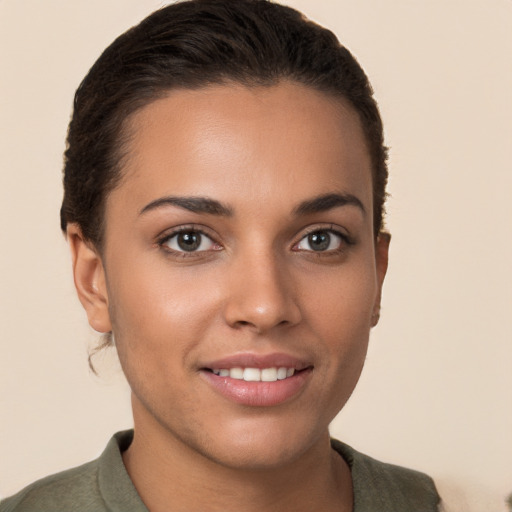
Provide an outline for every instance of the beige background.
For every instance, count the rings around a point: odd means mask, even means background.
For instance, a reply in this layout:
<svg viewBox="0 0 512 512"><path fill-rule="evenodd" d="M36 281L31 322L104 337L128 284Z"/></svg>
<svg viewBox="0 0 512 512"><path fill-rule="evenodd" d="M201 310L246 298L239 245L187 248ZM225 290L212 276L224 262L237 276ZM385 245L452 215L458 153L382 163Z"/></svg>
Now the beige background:
<svg viewBox="0 0 512 512"><path fill-rule="evenodd" d="M359 59L372 79L385 121L387 142L391 147L391 174L388 225L394 236L381 324L375 329L365 371L356 393L331 429L334 435L375 457L420 469L433 475L451 510L475 512L504 512L506 495L512 491L512 170L512 0L290 0L286 3L302 9L312 18L332 28ZM74 89L102 49L121 32L163 3L155 0L0 0L0 223L1 236L0 469L0 495L6 496L39 477L97 457L113 432L131 425L127 388L110 360L103 361L103 379L94 378L87 370L86 347L95 340L73 292L67 250L58 228L62 152Z"/></svg>

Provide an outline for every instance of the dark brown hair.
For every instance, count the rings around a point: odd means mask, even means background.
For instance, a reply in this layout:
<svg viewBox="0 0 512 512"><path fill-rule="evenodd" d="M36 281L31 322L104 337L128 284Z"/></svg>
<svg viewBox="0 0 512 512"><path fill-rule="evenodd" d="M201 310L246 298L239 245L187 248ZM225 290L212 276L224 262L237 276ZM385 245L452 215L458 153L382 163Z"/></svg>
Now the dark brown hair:
<svg viewBox="0 0 512 512"><path fill-rule="evenodd" d="M373 165L374 230L377 235L382 228L387 170L382 123L370 84L363 70L347 49L342 46L332 32L308 20L296 10L265 0L190 0L172 4L157 11L116 39L103 53L93 66L76 92L72 119L69 126L64 169L64 196L61 212L61 228L65 231L68 223L73 222L80 226L83 236L101 250L104 230L104 208L106 197L119 181L121 177L126 121L134 112L175 88L199 88L213 84L234 83L269 86L287 79L348 100L360 117Z"/></svg>

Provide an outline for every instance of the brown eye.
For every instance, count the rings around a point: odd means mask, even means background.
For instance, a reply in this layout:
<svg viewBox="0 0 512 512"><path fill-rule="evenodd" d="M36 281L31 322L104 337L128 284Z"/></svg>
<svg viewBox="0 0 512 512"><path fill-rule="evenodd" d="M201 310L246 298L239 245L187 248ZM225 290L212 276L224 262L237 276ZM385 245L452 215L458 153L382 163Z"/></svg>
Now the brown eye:
<svg viewBox="0 0 512 512"><path fill-rule="evenodd" d="M176 237L179 248L185 251L195 251L200 247L201 243L201 237L203 236L198 233L192 232L185 232L177 235Z"/></svg>
<svg viewBox="0 0 512 512"><path fill-rule="evenodd" d="M171 236L162 244L165 245L170 249L179 252L195 252L211 250L215 248L215 244L208 236L198 231L190 230L188 231L182 231Z"/></svg>

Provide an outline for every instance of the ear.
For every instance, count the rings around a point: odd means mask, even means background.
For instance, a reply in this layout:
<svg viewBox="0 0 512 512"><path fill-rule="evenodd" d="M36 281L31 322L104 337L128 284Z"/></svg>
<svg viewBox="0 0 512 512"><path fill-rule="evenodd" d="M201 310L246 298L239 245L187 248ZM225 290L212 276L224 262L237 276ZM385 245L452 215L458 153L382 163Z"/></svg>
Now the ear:
<svg viewBox="0 0 512 512"><path fill-rule="evenodd" d="M67 237L70 247L71 252L74 282L79 299L87 314L90 326L95 330L102 333L110 332L112 329L108 307L108 298L104 268L102 260L98 252L91 243L86 241L83 236L80 228L76 223L68 224L67 231Z"/></svg>
<svg viewBox="0 0 512 512"><path fill-rule="evenodd" d="M391 235L386 232L381 232L377 237L375 244L375 252L378 288L371 321L372 321L372 327L376 326L379 320L380 316L382 289L388 266L388 261L389 247L391 239Z"/></svg>

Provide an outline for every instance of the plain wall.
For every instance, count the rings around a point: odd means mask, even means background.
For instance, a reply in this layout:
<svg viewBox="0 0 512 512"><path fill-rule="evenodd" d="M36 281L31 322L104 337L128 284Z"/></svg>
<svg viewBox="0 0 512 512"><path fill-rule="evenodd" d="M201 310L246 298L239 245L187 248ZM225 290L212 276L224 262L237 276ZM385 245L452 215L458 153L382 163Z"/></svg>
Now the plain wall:
<svg viewBox="0 0 512 512"><path fill-rule="evenodd" d="M333 29L345 45L353 51L371 78L383 115L390 155L388 226L393 235L390 268L385 286L381 324L374 330L365 370L353 397L331 427L333 435L378 458L431 473L446 501L448 510L475 512L505 512L505 498L512 490L512 148L512 1L504 0L288 0L317 21ZM114 431L132 426L128 390L114 360L104 359L101 378L93 377L87 368L87 346L97 341L74 294L68 250L59 229L62 155L74 90L101 51L120 33L163 4L154 0L0 0L0 306L0 495L7 496L37 478L92 459L99 454Z"/></svg>

